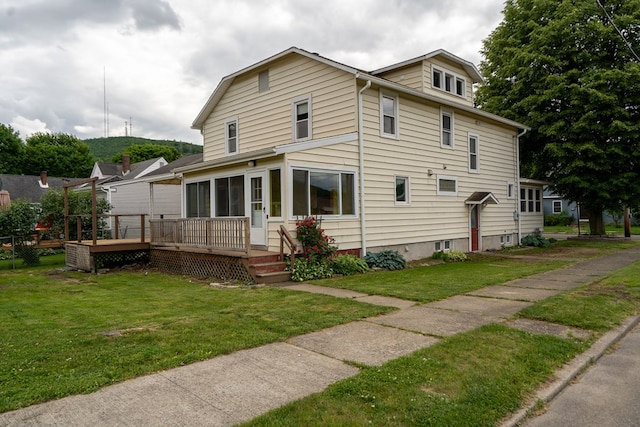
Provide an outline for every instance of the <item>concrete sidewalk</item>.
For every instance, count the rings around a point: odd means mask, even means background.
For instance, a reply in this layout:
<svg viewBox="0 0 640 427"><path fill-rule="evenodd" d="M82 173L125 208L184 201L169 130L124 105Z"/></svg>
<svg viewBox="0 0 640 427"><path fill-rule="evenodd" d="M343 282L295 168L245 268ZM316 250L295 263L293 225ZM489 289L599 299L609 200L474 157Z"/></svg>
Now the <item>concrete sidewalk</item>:
<svg viewBox="0 0 640 427"><path fill-rule="evenodd" d="M358 292L303 284L288 286L292 290L321 293L397 308L395 312L291 338L287 342L270 344L138 378L107 387L89 395L77 395L0 414L0 426L226 426L249 420L270 410L313 393L321 391L334 382L357 374L359 370L347 361L376 366L433 344L442 338L494 322L505 322L510 326L532 332L560 336L586 336L589 332L546 323L526 320L510 320L513 314L537 301L597 279L615 270L640 260L640 247L614 254L581 262L569 267L520 279L431 303L418 305L400 299L366 295ZM558 373L560 388L626 332L637 319L632 319L621 328L604 336L589 351ZM524 415L516 414L514 423Z"/></svg>

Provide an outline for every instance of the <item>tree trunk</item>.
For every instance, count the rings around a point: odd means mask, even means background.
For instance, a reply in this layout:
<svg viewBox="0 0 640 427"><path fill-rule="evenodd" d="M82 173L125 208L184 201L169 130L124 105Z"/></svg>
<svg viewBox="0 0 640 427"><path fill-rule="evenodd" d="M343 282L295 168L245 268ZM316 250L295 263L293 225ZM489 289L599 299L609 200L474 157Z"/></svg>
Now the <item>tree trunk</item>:
<svg viewBox="0 0 640 427"><path fill-rule="evenodd" d="M596 211L590 210L589 213L589 219L590 235L594 235L598 236L602 235L606 235L605 226L603 218L603 212L600 210Z"/></svg>
<svg viewBox="0 0 640 427"><path fill-rule="evenodd" d="M631 226L630 221L630 211L629 206L625 206L623 211L624 221L624 228L625 238L629 238L631 237L631 233L630 226Z"/></svg>

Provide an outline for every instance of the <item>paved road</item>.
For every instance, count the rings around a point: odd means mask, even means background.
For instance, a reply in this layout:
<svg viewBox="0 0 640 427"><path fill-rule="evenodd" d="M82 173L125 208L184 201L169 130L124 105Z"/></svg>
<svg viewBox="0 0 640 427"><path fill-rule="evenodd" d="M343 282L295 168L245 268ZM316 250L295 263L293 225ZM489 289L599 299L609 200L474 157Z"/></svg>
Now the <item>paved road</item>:
<svg viewBox="0 0 640 427"><path fill-rule="evenodd" d="M548 409L545 413L522 424L527 427L543 426L547 427L596 426L600 427L615 426L640 426L640 406L639 402L640 380L640 326L637 326L615 346L613 351L605 355L572 385L567 388L549 404Z"/></svg>

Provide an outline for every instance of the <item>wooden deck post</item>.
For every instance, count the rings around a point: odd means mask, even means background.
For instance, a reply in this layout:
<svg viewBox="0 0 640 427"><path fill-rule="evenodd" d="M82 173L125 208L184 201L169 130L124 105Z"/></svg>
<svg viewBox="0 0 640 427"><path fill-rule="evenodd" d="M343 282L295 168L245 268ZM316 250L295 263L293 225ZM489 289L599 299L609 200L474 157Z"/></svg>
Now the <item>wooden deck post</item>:
<svg viewBox="0 0 640 427"><path fill-rule="evenodd" d="M250 256L251 250L250 226L250 218L246 216L243 220L244 236L244 243L246 252L248 256Z"/></svg>
<svg viewBox="0 0 640 427"><path fill-rule="evenodd" d="M140 216L141 230L141 242L144 243L145 241L145 214L141 214Z"/></svg>
<svg viewBox="0 0 640 427"><path fill-rule="evenodd" d="M115 234L115 239L118 240L119 238L119 215L114 215L114 223L115 231L114 236Z"/></svg>
<svg viewBox="0 0 640 427"><path fill-rule="evenodd" d="M65 186L64 189L64 241L68 241L70 236L69 235L70 232L69 227L69 212L68 191L68 187Z"/></svg>

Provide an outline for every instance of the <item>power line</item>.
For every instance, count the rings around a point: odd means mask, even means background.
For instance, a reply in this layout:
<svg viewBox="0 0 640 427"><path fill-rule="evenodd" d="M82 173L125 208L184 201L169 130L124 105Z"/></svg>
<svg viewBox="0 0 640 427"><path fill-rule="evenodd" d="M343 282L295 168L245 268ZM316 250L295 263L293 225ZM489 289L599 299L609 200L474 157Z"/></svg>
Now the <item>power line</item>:
<svg viewBox="0 0 640 427"><path fill-rule="evenodd" d="M631 44L626 38L624 35L616 25L604 6L601 4L600 0L596 0L597 5L603 10L607 18L610 23L618 33L624 42L638 62L640 62L640 58L636 53Z"/></svg>

